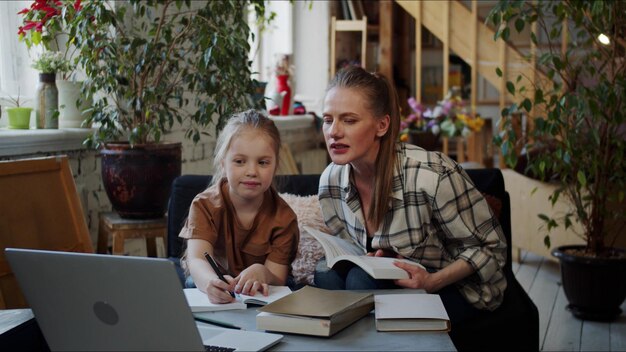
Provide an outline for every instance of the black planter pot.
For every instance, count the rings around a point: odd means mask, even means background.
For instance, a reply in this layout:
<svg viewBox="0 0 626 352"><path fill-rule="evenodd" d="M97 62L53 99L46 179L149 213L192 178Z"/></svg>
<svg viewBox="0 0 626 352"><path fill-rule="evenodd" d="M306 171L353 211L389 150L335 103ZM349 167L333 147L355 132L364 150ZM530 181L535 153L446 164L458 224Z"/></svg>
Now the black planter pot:
<svg viewBox="0 0 626 352"><path fill-rule="evenodd" d="M560 260L563 288L569 303L567 307L575 317L586 320L603 321L612 321L622 313L620 307L626 297L626 256L619 258L598 258L577 256L566 253L570 249L584 249L584 245L560 246L551 253ZM626 255L626 250L616 248L616 251Z"/></svg>
<svg viewBox="0 0 626 352"><path fill-rule="evenodd" d="M438 146L439 140L438 135L433 134L429 131L409 131L409 143L421 147L429 151L433 151L438 150Z"/></svg>
<svg viewBox="0 0 626 352"><path fill-rule="evenodd" d="M115 211L123 218L140 219L160 218L164 216L171 187L173 180L181 174L181 158L182 150L181 143L165 143L136 145L131 149L129 143L108 143L101 152L102 176L104 187Z"/></svg>

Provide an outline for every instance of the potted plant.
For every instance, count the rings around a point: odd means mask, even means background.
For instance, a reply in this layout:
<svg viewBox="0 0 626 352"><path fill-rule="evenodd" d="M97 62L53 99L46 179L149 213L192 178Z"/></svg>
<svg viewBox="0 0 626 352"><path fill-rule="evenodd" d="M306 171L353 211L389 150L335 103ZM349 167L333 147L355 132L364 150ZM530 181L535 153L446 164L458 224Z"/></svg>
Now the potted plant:
<svg viewBox="0 0 626 352"><path fill-rule="evenodd" d="M526 171L544 181L553 183L558 186L549 198L553 205L563 196L567 199L571 209L563 214L538 214L544 220L548 231L560 225L574 233L575 224L583 230L577 234L585 240L586 246L560 246L551 252L560 260L564 291L569 301L569 308L575 316L585 319L610 320L618 316L621 311L619 307L626 296L626 251L614 245L620 236L624 237L626 222L626 69L624 36L626 28L623 17L626 12L626 3L621 1L550 1L528 2L506 1L499 2L488 17L498 30L495 37L508 40L512 26L519 32L535 23L540 35L546 38L542 45L547 49L536 59L537 67L547 78L533 86L520 77L514 82L507 82L507 90L520 100L502 112L503 130L493 141L501 147L503 157L509 166L514 167L519 159L515 146L521 144L525 152ZM532 114L534 125L527 137L517 134L509 114L521 112ZM564 48L560 43L565 24L570 34ZM532 33L529 38L537 45L539 35ZM600 42L602 35L610 39L608 44ZM550 236L545 236L545 244L550 247Z"/></svg>
<svg viewBox="0 0 626 352"><path fill-rule="evenodd" d="M198 142L201 135L217 131L234 112L252 106L251 94L255 87L248 59L250 30L246 21L245 11L248 4L252 3L259 19L264 17L264 5L262 1L144 1L133 0L128 2L84 2L68 26L72 41L79 49L78 62L84 69L87 77L82 91L93 96L93 102L86 121L99 127L86 143L101 150L103 182L115 210L123 217L158 217L164 214L171 181L181 172L181 143L165 143L163 137L175 123L182 125L186 136ZM215 127L214 131L206 130L209 126ZM129 178L140 182L131 184Z"/></svg>
<svg viewBox="0 0 626 352"><path fill-rule="evenodd" d="M30 121L31 113L33 109L31 107L27 107L21 106L26 102L20 100L19 88L17 98L9 97L6 100L11 107L5 107L8 117L8 129L30 129Z"/></svg>
<svg viewBox="0 0 626 352"><path fill-rule="evenodd" d="M77 48L68 42L71 35L67 23L73 19L81 8L81 1L71 0L36 0L28 7L17 13L22 16L23 25L19 27L18 36L29 48L40 47L45 51L57 52L59 59L63 58L63 66L53 71L39 71L49 73L56 73L55 77L48 76L44 79L54 79L58 92L58 117L55 122L60 128L73 127L80 127L83 120L82 112L89 106L89 98L85 98L80 95L81 81L76 79L77 59L75 53Z"/></svg>
<svg viewBox="0 0 626 352"><path fill-rule="evenodd" d="M447 138L461 138L469 136L472 132L479 132L484 124L484 120L480 116L476 115L475 116L468 112L464 102L461 98L460 94L456 94L451 90L433 109L427 108L418 102L413 98L408 98L408 103L412 110L412 113L401 121L400 141L411 141L413 144L421 146L429 150L435 149L438 136L441 135Z"/></svg>

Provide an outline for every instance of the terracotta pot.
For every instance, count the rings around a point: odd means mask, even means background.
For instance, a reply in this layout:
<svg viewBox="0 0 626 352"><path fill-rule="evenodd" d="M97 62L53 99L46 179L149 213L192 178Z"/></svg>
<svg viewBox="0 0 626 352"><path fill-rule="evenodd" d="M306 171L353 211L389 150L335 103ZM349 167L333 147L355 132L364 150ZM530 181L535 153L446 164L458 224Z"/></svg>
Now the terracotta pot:
<svg viewBox="0 0 626 352"><path fill-rule="evenodd" d="M605 258L585 257L571 254L568 250L585 249L583 245L558 246L551 254L560 260L563 289L569 302L568 308L575 317L586 320L605 321L612 321L622 313L620 307L626 297L626 249L615 249L615 253L621 253L621 258Z"/></svg>
<svg viewBox="0 0 626 352"><path fill-rule="evenodd" d="M165 143L138 145L131 148L129 143L108 143L101 151L102 176L104 187L114 209L122 218L146 219L163 217L166 211L169 194L173 180L181 174L181 158L182 150L181 143Z"/></svg>

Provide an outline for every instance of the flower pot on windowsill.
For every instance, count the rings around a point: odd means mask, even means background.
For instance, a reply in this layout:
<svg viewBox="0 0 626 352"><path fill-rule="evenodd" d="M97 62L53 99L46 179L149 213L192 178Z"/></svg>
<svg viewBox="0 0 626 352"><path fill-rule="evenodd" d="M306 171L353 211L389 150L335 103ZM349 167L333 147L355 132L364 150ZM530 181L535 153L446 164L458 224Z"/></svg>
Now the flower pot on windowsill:
<svg viewBox="0 0 626 352"><path fill-rule="evenodd" d="M13 107L11 108L7 108L6 110L8 117L8 129L30 129L30 123L31 113L33 109L29 107Z"/></svg>
<svg viewBox="0 0 626 352"><path fill-rule="evenodd" d="M82 123L85 119L82 112L90 107L90 99L88 99L81 97L81 86L82 82L78 81L60 80L56 80L58 92L59 128L89 128L89 126L83 126ZM79 99L81 99L81 104L77 106Z"/></svg>

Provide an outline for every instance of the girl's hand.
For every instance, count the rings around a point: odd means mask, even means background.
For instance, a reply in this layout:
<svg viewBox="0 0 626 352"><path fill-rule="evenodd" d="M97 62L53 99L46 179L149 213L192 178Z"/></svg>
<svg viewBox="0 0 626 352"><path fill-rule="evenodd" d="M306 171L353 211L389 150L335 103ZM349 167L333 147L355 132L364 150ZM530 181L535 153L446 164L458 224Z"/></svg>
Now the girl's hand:
<svg viewBox="0 0 626 352"><path fill-rule="evenodd" d="M236 293L253 296L257 292L261 292L265 296L269 296L268 276L268 272L264 265L260 264L254 264L244 270L234 279L236 283L235 288Z"/></svg>
<svg viewBox="0 0 626 352"><path fill-rule="evenodd" d="M235 299L229 292L234 292L235 279L228 275L224 275L225 279L230 283L228 284L218 278L210 279L205 289L205 291L208 297L210 302L216 304L221 304L233 302Z"/></svg>
<svg viewBox="0 0 626 352"><path fill-rule="evenodd" d="M429 284L431 276L429 272L418 266L403 262L394 261L394 265L406 271L409 275L409 279L398 279L393 281L396 285L408 288L423 289L430 293L430 288Z"/></svg>

